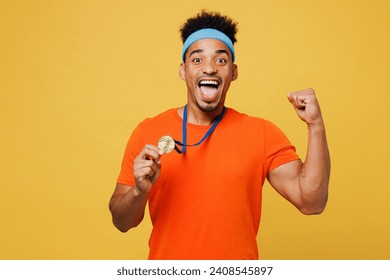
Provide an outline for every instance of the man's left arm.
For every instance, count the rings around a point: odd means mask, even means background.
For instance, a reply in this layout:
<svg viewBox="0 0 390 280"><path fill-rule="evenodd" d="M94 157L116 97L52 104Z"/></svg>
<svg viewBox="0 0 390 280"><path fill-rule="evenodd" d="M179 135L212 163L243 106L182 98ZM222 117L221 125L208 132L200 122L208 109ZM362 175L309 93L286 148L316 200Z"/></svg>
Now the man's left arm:
<svg viewBox="0 0 390 280"><path fill-rule="evenodd" d="M307 124L308 130L308 144L306 158L303 164L300 160L284 164L276 168L269 173L268 178L270 183L279 193L293 204L304 214L320 214L325 208L328 197L328 187L330 175L330 159L326 137L325 128L319 104L312 88L299 91L293 92L288 95L288 99L296 111L298 116Z"/></svg>

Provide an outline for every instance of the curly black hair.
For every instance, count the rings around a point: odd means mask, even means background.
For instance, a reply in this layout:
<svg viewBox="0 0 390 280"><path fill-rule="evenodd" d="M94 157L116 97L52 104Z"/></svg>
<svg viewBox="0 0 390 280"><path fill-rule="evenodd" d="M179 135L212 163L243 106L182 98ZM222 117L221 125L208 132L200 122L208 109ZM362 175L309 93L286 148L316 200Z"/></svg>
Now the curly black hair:
<svg viewBox="0 0 390 280"><path fill-rule="evenodd" d="M180 27L181 38L184 43L187 38L193 33L201 29L208 28L213 28L218 30L222 32L230 38L233 43L237 42L235 36L238 30L237 27L237 23L231 18L227 16L221 14L217 12L209 12L205 10L200 11L195 17L190 18Z"/></svg>

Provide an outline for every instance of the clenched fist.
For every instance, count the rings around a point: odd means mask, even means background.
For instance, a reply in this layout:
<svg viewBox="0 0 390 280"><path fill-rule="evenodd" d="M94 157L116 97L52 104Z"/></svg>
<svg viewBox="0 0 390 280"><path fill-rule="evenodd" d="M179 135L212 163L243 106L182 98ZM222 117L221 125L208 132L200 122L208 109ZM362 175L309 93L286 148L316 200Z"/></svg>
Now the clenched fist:
<svg viewBox="0 0 390 280"><path fill-rule="evenodd" d="M322 116L319 104L316 97L313 89L309 88L307 89L301 90L289 93L288 95L288 99L293 106L297 113L300 118L310 126L313 125L323 124Z"/></svg>
<svg viewBox="0 0 390 280"><path fill-rule="evenodd" d="M152 145L145 145L145 146L140 153L134 160L134 177L136 182L136 186L138 190L142 193L148 193L152 187L152 186L158 178L160 174L161 165L160 158L163 152L156 147Z"/></svg>

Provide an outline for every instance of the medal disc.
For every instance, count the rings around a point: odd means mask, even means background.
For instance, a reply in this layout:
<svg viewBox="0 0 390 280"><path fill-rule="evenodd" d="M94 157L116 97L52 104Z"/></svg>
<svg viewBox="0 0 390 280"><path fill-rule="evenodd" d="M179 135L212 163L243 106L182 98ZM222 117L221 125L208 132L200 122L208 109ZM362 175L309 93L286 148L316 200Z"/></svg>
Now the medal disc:
<svg viewBox="0 0 390 280"><path fill-rule="evenodd" d="M174 139L168 135L164 135L166 136L161 137L158 142L158 147L165 153L169 153L174 149L175 145Z"/></svg>

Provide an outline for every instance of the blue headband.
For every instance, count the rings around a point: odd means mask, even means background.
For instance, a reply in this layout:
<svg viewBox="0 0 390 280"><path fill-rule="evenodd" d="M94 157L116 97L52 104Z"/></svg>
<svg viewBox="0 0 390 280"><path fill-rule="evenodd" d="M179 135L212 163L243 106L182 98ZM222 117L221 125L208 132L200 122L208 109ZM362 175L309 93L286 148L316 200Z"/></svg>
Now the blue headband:
<svg viewBox="0 0 390 280"><path fill-rule="evenodd" d="M183 61L185 60L185 56L186 52L191 45L197 41L203 39L216 39L221 41L227 45L230 50L232 54L232 60L234 63L235 57L235 55L233 43L229 37L222 32L215 29L207 28L196 31L196 32L193 33L185 40L182 51L182 57Z"/></svg>

